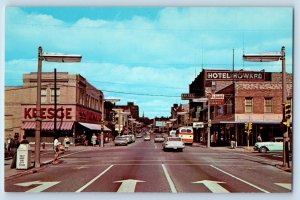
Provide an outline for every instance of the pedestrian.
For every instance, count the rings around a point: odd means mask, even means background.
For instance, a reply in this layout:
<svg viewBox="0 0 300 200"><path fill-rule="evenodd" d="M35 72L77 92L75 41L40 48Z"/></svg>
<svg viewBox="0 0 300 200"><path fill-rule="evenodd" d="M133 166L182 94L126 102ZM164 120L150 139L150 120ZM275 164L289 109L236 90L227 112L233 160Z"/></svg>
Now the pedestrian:
<svg viewBox="0 0 300 200"><path fill-rule="evenodd" d="M101 146L101 134L99 134L97 138L99 146L100 148Z"/></svg>
<svg viewBox="0 0 300 200"><path fill-rule="evenodd" d="M68 150L70 144L70 140L68 136L66 135L64 139L64 144L65 150Z"/></svg>
<svg viewBox="0 0 300 200"><path fill-rule="evenodd" d="M14 140L13 138L10 142L10 146L11 154L13 157L12 162L10 168L12 169L16 168L17 151L17 150L20 144L19 140L19 136L17 135L15 135Z"/></svg>
<svg viewBox="0 0 300 200"><path fill-rule="evenodd" d="M96 144L97 136L95 134L95 132L91 138L91 142L93 146L94 148Z"/></svg>
<svg viewBox="0 0 300 200"><path fill-rule="evenodd" d="M260 133L257 138L257 142L262 142L262 139Z"/></svg>
<svg viewBox="0 0 300 200"><path fill-rule="evenodd" d="M234 149L236 146L236 140L234 135L232 135L231 138L230 143L231 141L231 149Z"/></svg>
<svg viewBox="0 0 300 200"><path fill-rule="evenodd" d="M27 139L25 135L23 135L23 140L19 143L22 144L29 144L29 141Z"/></svg>
<svg viewBox="0 0 300 200"><path fill-rule="evenodd" d="M11 152L11 148L10 144L13 139L11 136L11 135L10 133L7 139L7 149L9 153Z"/></svg>
<svg viewBox="0 0 300 200"><path fill-rule="evenodd" d="M53 164L57 164L59 163L58 158L58 156L64 152L63 150L63 146L61 144L58 139L58 136L56 136L55 135L53 144L54 154L54 159L52 163Z"/></svg>

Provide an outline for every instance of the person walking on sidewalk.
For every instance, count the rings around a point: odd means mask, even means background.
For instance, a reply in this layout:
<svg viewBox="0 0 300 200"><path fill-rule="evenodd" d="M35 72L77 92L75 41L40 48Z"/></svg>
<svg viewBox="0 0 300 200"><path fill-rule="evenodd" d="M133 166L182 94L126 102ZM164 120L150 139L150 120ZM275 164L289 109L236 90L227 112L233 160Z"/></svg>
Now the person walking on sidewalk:
<svg viewBox="0 0 300 200"><path fill-rule="evenodd" d="M68 150L70 144L70 140L67 135L66 135L64 139L64 144L65 150Z"/></svg>
<svg viewBox="0 0 300 200"><path fill-rule="evenodd" d="M17 151L17 150L20 144L19 140L19 136L16 135L10 142L11 151L11 155L13 156L12 162L10 168L12 169L16 168Z"/></svg>
<svg viewBox="0 0 300 200"><path fill-rule="evenodd" d="M257 138L257 142L262 142L262 139L260 133Z"/></svg>
<svg viewBox="0 0 300 200"><path fill-rule="evenodd" d="M236 146L236 139L234 135L232 135L231 138L230 142L231 144L231 149L234 149Z"/></svg>
<svg viewBox="0 0 300 200"><path fill-rule="evenodd" d="M55 135L53 144L54 152L54 159L52 163L53 164L57 164L59 163L58 158L59 155L64 152L62 149L63 147L59 141L58 140L58 136L56 136Z"/></svg>
<svg viewBox="0 0 300 200"><path fill-rule="evenodd" d="M29 144L29 141L27 140L25 135L23 135L23 140L19 143L22 144Z"/></svg>
<svg viewBox="0 0 300 200"><path fill-rule="evenodd" d="M91 138L91 142L93 146L94 148L96 144L97 136L95 134L95 132Z"/></svg>

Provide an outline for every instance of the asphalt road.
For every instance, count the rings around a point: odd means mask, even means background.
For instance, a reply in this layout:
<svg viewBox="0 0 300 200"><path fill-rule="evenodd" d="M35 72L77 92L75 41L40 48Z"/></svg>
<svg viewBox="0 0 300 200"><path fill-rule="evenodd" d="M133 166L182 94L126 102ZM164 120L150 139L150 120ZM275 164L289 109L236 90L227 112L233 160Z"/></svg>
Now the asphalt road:
<svg viewBox="0 0 300 200"><path fill-rule="evenodd" d="M144 142L142 138L137 139L135 143L125 146L98 148L100 147L88 148L83 151L74 151L66 152L60 164L56 165L49 165L36 173L26 175L9 179L5 181L5 191L8 192L156 192L179 193L190 192L213 193L242 193L246 192L257 193L284 193L291 192L292 174L279 169L274 166L277 162L271 160L256 153L251 153L228 151L223 151L191 146L187 146L183 152L164 152L161 147L161 143L154 143L153 140Z"/></svg>

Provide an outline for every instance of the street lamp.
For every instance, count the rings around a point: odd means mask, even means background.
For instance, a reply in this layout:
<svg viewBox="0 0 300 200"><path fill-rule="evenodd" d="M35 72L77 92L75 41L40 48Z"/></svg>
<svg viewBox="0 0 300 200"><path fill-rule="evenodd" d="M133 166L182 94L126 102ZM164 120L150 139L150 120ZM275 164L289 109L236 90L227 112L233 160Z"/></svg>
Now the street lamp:
<svg viewBox="0 0 300 200"><path fill-rule="evenodd" d="M41 116L41 89L42 69L42 61L53 62L80 62L82 57L81 55L70 55L54 53L43 53L42 47L38 47L38 62L37 83L37 92L36 113L36 120L35 141L35 168L39 168L40 166L40 151L41 131L41 125L42 121Z"/></svg>
<svg viewBox="0 0 300 200"><path fill-rule="evenodd" d="M287 100L286 80L286 75L285 56L285 47L283 46L282 45L281 52L276 52L260 54L253 54L243 55L243 59L246 61L255 62L270 62L277 61L281 60L282 62L282 111L283 115L282 120L283 122L285 118L285 110L284 106ZM283 144L283 167L286 167L287 165L286 161L287 161L289 155L287 155L288 149L286 146L287 144L288 135L288 131L284 129L283 134L284 141Z"/></svg>

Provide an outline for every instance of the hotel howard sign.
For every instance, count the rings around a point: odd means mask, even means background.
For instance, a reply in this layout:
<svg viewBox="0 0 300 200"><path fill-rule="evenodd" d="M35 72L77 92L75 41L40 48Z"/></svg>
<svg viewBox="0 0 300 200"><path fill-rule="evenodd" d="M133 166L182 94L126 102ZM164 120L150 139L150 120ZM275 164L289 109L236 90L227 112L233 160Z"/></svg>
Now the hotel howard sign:
<svg viewBox="0 0 300 200"><path fill-rule="evenodd" d="M247 81L262 81L265 79L264 72L245 71L235 71L234 73L231 71L206 71L206 79L209 80L220 80L227 81L225 80L232 81L234 78L234 80Z"/></svg>

